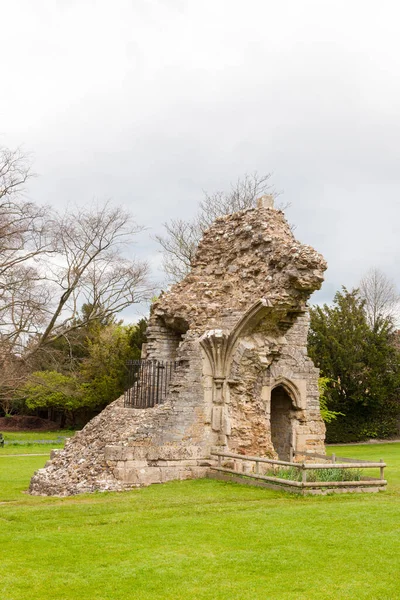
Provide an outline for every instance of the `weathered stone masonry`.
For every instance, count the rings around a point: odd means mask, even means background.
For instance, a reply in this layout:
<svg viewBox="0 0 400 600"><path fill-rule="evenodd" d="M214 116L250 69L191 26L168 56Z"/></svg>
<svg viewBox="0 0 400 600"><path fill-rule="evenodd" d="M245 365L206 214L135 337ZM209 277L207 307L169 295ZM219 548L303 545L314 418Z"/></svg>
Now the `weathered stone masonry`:
<svg viewBox="0 0 400 600"><path fill-rule="evenodd" d="M30 493L66 495L98 490L119 490L171 480L204 477L211 463L210 450L219 449L250 455L263 455L288 460L292 449L323 452L325 428L319 412L318 371L307 355L306 346L308 326L307 299L322 283L326 262L315 250L296 241L281 211L273 209L270 197L263 197L256 208L219 218L205 234L199 246L190 274L152 305L145 358L160 360L180 360L180 365L174 374L165 403L153 408L143 409L124 408L122 398L110 405L81 431L31 479Z"/></svg>

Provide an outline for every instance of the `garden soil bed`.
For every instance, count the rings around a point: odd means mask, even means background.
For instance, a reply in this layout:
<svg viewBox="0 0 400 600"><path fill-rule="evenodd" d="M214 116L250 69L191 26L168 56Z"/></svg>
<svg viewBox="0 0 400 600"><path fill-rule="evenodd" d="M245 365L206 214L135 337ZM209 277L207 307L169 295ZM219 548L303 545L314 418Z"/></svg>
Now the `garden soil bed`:
<svg viewBox="0 0 400 600"><path fill-rule="evenodd" d="M50 431L59 430L59 424L53 421L33 416L16 415L9 417L0 417L0 431Z"/></svg>

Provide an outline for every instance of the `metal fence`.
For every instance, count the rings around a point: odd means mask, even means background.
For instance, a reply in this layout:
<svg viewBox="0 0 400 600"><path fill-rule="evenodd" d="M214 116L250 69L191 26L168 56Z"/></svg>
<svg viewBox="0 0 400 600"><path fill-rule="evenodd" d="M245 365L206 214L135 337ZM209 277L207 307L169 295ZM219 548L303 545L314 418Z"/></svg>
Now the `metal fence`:
<svg viewBox="0 0 400 600"><path fill-rule="evenodd" d="M153 407L165 401L173 374L180 363L176 361L140 360L133 360L127 362L128 374L128 381L127 390L124 396L124 403L125 407L136 408L148 408Z"/></svg>

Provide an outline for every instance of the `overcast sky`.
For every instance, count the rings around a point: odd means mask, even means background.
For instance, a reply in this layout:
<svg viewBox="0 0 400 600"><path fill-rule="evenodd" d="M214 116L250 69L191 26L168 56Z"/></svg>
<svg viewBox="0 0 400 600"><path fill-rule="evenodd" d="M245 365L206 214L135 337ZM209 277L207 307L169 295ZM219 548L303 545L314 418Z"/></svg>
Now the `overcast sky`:
<svg viewBox="0 0 400 600"><path fill-rule="evenodd" d="M1 73L0 114L0 146L22 146L33 153L36 178L29 185L29 197L35 201L61 206L69 202L82 203L108 198L131 209L138 222L150 228L138 240L138 254L149 257L154 267L160 262L156 243L149 237L162 231L162 223L171 218L194 215L203 190L229 189L230 183L247 172L272 173L275 187L284 192L280 201L292 203L287 215L301 241L312 245L326 257L329 267L322 290L312 300L329 302L342 283L352 288L370 267L378 267L400 285L400 40L399 31L400 9L397 1L323 0L98 0L0 0L2 27L0 39Z"/></svg>

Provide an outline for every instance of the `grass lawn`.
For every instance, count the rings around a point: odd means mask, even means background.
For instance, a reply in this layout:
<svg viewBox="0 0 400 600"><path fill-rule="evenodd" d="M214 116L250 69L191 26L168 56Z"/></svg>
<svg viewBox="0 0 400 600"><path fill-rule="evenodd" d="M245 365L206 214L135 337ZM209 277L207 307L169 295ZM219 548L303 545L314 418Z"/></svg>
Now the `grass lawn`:
<svg viewBox="0 0 400 600"><path fill-rule="evenodd" d="M400 597L400 554L398 550L400 529L400 443L328 448L340 455L376 460L383 457L390 466L387 470L388 491L378 494L302 497L229 483L206 480L175 482L128 492L87 495L64 499L31 497L20 492L27 488L31 474L47 460L44 456L0 456L0 555L1 561L0 600L79 600L114 600L131 599L184 600L366 599L393 600Z"/></svg>
<svg viewBox="0 0 400 600"><path fill-rule="evenodd" d="M3 447L0 447L0 458L2 455L17 454L34 454L39 453L48 455L51 448L62 448L64 444L64 440L59 443L35 443L35 441L55 441L59 438L71 437L74 435L74 431L66 430L56 430L58 431L46 432L3 432L4 439L6 443Z"/></svg>
<svg viewBox="0 0 400 600"><path fill-rule="evenodd" d="M64 429L60 430L39 432L35 431L25 431L21 432L15 431L6 431L2 430L3 435L5 440L11 443L15 441L23 441L27 443L35 442L33 441L38 440L55 440L60 437L72 437L75 432L68 429Z"/></svg>

